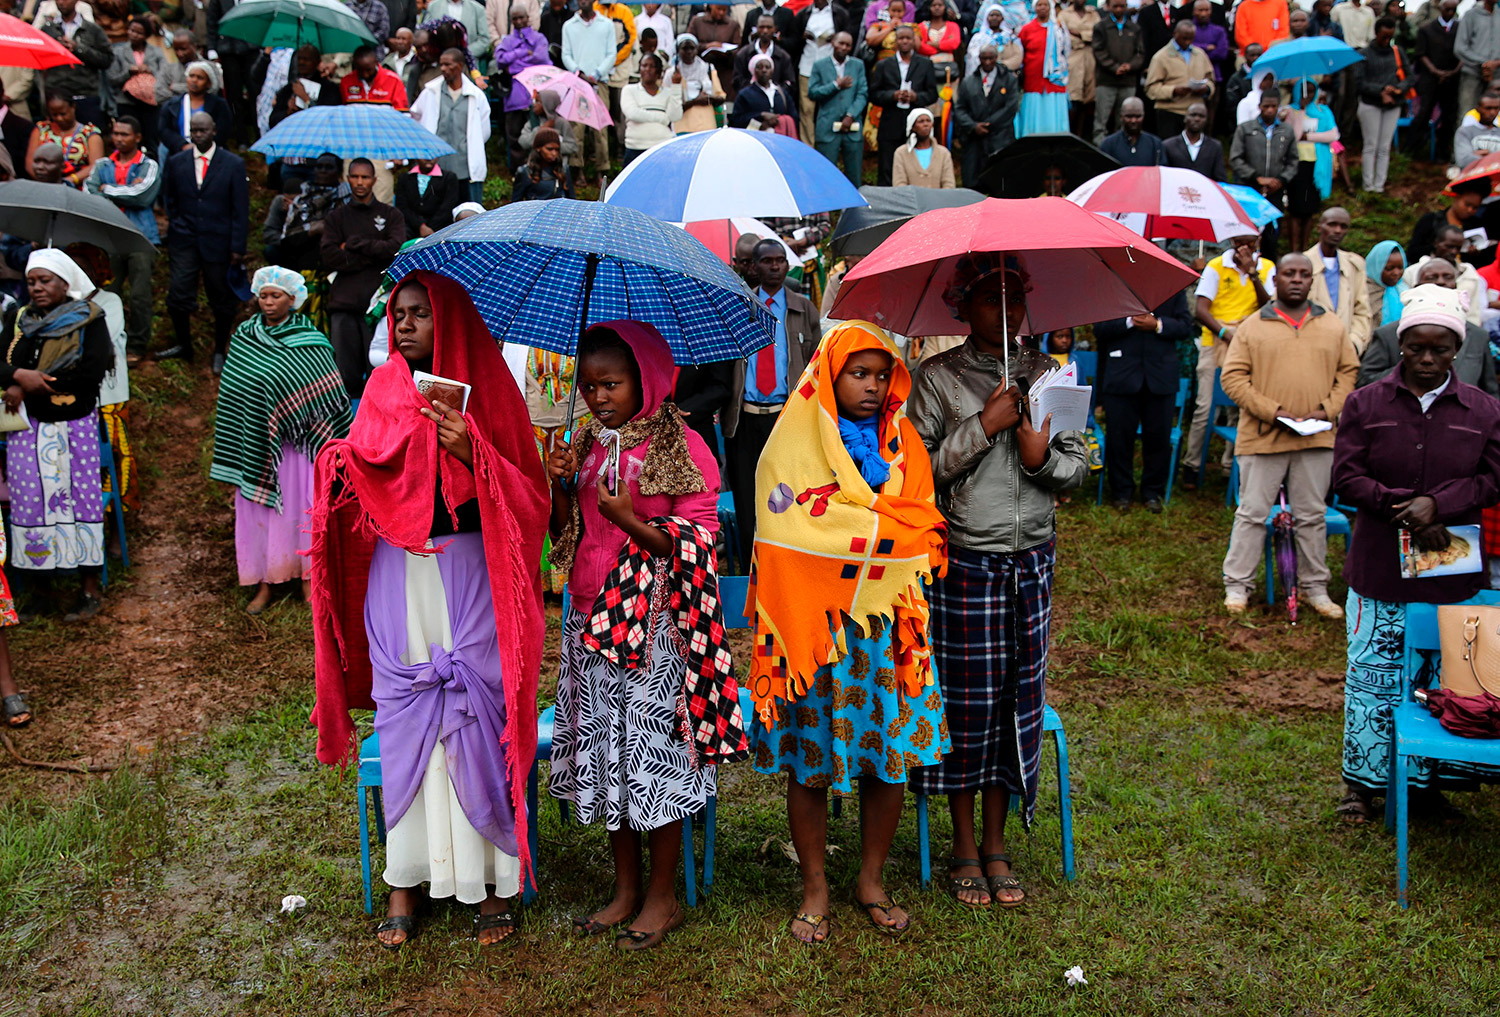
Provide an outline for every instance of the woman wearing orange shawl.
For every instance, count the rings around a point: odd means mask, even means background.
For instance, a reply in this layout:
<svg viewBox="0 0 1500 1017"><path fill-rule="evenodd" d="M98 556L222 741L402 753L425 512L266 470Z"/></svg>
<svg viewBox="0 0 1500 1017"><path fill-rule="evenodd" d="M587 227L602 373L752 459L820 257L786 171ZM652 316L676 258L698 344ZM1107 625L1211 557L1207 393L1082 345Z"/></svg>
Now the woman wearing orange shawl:
<svg viewBox="0 0 1500 1017"><path fill-rule="evenodd" d="M348 439L327 442L316 460L311 555L317 697L313 712L320 762L346 763L357 747L350 709L376 709L388 838L385 880L391 888L388 916L375 930L382 945L395 950L410 936L424 882L430 895L480 904L476 935L482 945L506 939L516 926L505 899L515 895L531 862L527 852L525 790L536 747L536 689L543 634L539 565L548 507L546 482L521 393L469 297L457 283L429 272L415 272L396 286L386 307L392 356L371 375ZM417 370L473 386L462 406L424 397L412 381Z"/></svg>
<svg viewBox="0 0 1500 1017"><path fill-rule="evenodd" d="M792 923L793 936L809 944L828 937L828 889L824 868L828 788L851 795L854 777L869 777L863 798L862 866L852 896L879 930L894 934L907 928L908 917L884 892L881 873L900 815L909 769L938 762L949 746L941 694L931 668L924 583L944 566L944 520L934 504L934 486L927 452L903 410L912 380L888 335L871 323L851 320L827 333L779 418L759 461L756 486L757 526L748 614L755 620L756 640L749 685L755 704L755 767L762 773L788 772L788 814L804 884L801 909Z"/></svg>

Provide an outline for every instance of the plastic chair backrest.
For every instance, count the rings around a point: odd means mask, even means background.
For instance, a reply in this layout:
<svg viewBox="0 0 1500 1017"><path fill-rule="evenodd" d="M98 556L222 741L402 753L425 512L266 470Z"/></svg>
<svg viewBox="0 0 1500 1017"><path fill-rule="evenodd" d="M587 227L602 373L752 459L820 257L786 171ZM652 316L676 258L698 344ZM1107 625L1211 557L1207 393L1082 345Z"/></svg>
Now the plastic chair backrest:
<svg viewBox="0 0 1500 1017"><path fill-rule="evenodd" d="M745 616L745 606L748 596L749 576L724 576L719 578L719 589L724 625L727 630L746 629L751 627L749 621ZM565 620L571 607L571 592L565 589L563 596L563 616Z"/></svg>
<svg viewBox="0 0 1500 1017"><path fill-rule="evenodd" d="M1233 407L1237 406L1234 400L1227 396L1222 387L1221 380L1221 369L1216 369L1214 375L1214 391L1212 399L1212 407L1216 408L1221 407Z"/></svg>
<svg viewBox="0 0 1500 1017"><path fill-rule="evenodd" d="M1187 407L1187 400L1191 384L1189 379L1179 379L1179 387L1175 399L1174 406L1178 413L1177 425L1181 428L1185 423L1184 414Z"/></svg>
<svg viewBox="0 0 1500 1017"><path fill-rule="evenodd" d="M1093 385L1098 371L1098 354L1094 351L1076 351L1071 354L1070 361L1078 366L1079 384Z"/></svg>

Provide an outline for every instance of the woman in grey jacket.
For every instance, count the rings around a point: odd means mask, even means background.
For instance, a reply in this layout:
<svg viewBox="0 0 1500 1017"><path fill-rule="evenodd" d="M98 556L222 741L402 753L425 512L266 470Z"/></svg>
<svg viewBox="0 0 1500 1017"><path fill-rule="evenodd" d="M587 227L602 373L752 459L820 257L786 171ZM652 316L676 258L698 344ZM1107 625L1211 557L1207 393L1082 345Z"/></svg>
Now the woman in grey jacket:
<svg viewBox="0 0 1500 1017"><path fill-rule="evenodd" d="M937 765L918 770L912 784L923 793L948 795L954 834L948 889L955 899L974 908L1019 906L1026 896L1005 855L1004 822L1012 793L1023 798L1023 821L1029 825L1035 806L1041 742L1054 558L1054 494L1080 486L1088 475L1086 447L1078 431L1051 436L1049 418L1036 427L1024 411L1020 388L1059 366L1050 356L1021 346L1014 333L1025 318L1029 275L1014 257L981 251L961 258L943 299L972 332L963 345L930 359L918 369L909 415L931 456L938 504L949 524L949 565L931 591L933 648L953 750ZM982 798L982 834L975 837L975 796ZM1002 358L1008 358L1011 386L1005 387Z"/></svg>
<svg viewBox="0 0 1500 1017"><path fill-rule="evenodd" d="M112 63L107 72L110 83L116 95L119 115L132 115L141 123L143 136L142 150L153 154L157 148L158 86L166 74L166 63L163 51L160 47L149 44L150 26L142 15L131 18L127 28L127 41L112 44Z"/></svg>

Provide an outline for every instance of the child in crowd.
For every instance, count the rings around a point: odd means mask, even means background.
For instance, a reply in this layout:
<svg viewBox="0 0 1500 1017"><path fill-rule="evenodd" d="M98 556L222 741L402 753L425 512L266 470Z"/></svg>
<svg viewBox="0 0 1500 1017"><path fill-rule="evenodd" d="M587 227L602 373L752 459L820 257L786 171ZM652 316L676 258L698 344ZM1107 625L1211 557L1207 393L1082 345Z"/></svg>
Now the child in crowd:
<svg viewBox="0 0 1500 1017"><path fill-rule="evenodd" d="M948 890L962 904L977 908L1020 905L1026 896L1005 855L1004 824L1011 794L1022 796L1024 822L1029 823L1035 808L1050 623L1050 599L1055 556L1054 495L1081 485L1088 475L1086 446L1080 433L1050 434L1050 419L1034 423L1025 412L1021 389L1058 365L1048 354L1023 347L1015 336L1025 319L1029 276L1016 258L985 252L960 257L943 300L970 329L968 341L919 367L910 406L911 419L931 454L938 501L949 526L949 560L946 575L932 585L932 642L953 748L940 763L917 770L912 784L924 793L948 795L954 833ZM975 836L975 796L982 797L982 833Z"/></svg>
<svg viewBox="0 0 1500 1017"><path fill-rule="evenodd" d="M896 935L910 919L884 892L882 873L912 768L939 762L949 745L940 692L933 678L928 640L928 609L923 584L943 567L944 521L935 504L929 457L904 411L912 380L891 337L869 322L849 321L827 334L784 409L758 462L756 490L757 522L752 588L747 608L757 630L750 685L756 707L755 766L763 774L788 773L787 813L803 879L803 900L790 931L803 943L823 942L829 935L829 890L824 870L828 789L852 795L854 779L864 777L861 868L852 895L879 931Z"/></svg>

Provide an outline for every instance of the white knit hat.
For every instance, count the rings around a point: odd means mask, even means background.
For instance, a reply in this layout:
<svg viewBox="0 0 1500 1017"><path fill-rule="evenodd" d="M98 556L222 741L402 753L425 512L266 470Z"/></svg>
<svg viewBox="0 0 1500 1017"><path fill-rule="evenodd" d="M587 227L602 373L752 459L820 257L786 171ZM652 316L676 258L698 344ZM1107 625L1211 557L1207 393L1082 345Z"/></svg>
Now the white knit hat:
<svg viewBox="0 0 1500 1017"><path fill-rule="evenodd" d="M1452 330L1461 343L1466 331L1466 312L1469 300L1468 293L1428 283L1416 286L1402 293L1401 298L1404 305L1397 327L1398 337L1412 327L1421 324L1435 324Z"/></svg>

